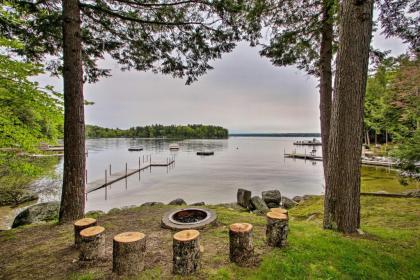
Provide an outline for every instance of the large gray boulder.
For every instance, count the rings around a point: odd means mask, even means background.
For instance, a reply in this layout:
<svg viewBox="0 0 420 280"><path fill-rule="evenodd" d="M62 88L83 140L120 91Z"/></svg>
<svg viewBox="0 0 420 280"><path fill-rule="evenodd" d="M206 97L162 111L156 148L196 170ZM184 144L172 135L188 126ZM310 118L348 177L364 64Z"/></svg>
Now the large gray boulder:
<svg viewBox="0 0 420 280"><path fill-rule="evenodd" d="M259 214L268 212L269 210L268 206L266 204L263 199L258 196L255 196L251 198L251 203L256 212L257 213Z"/></svg>
<svg viewBox="0 0 420 280"><path fill-rule="evenodd" d="M58 218L60 203L58 202L45 202L47 203L42 203L31 206L27 208L18 214L15 218L13 223L12 228L15 228L19 226L26 225L38 222L45 221L49 221Z"/></svg>
<svg viewBox="0 0 420 280"><path fill-rule="evenodd" d="M290 209L298 205L298 203L291 199L284 196L282 198L282 207L288 209Z"/></svg>
<svg viewBox="0 0 420 280"><path fill-rule="evenodd" d="M237 203L241 206L250 209L251 207L251 191L250 191L243 189L239 188L237 192Z"/></svg>
<svg viewBox="0 0 420 280"><path fill-rule="evenodd" d="M270 190L268 191L263 191L262 194L262 198L269 208L275 208L280 206L282 196L279 190Z"/></svg>
<svg viewBox="0 0 420 280"><path fill-rule="evenodd" d="M171 203L170 201L168 205L186 205L187 203L182 198L178 198L174 200L172 200Z"/></svg>

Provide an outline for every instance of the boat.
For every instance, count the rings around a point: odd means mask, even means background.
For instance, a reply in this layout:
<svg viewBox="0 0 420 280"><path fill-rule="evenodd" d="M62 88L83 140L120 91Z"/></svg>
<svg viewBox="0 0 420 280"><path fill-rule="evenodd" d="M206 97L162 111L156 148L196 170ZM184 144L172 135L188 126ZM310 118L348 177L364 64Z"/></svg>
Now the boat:
<svg viewBox="0 0 420 280"><path fill-rule="evenodd" d="M176 143L172 143L174 144L170 144L169 147L170 150L179 150L180 148L180 146Z"/></svg>
<svg viewBox="0 0 420 280"><path fill-rule="evenodd" d="M214 155L214 152L212 151L200 151L195 154L202 156L207 156Z"/></svg>
<svg viewBox="0 0 420 280"><path fill-rule="evenodd" d="M312 139L314 140L302 141L296 141L292 144L297 145L304 145L317 146L321 146L322 144L321 142L314 138Z"/></svg>
<svg viewBox="0 0 420 280"><path fill-rule="evenodd" d="M129 151L142 151L144 149L143 146L131 146L133 147L129 147L128 150Z"/></svg>

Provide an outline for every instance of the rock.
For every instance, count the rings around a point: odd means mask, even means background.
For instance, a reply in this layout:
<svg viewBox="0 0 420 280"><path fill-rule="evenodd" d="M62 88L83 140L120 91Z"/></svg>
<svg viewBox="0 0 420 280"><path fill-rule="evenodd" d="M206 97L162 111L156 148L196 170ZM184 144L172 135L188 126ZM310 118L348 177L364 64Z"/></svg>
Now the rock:
<svg viewBox="0 0 420 280"><path fill-rule="evenodd" d="M205 202L198 202L190 204L190 206L204 206L205 204Z"/></svg>
<svg viewBox="0 0 420 280"><path fill-rule="evenodd" d="M24 194L21 198L20 197L17 204L19 204L31 201L38 200L39 197L38 194L34 193L26 193L28 194Z"/></svg>
<svg viewBox="0 0 420 280"><path fill-rule="evenodd" d="M302 202L303 200L304 202L304 198L301 196L296 196L292 198L292 200L298 203Z"/></svg>
<svg viewBox="0 0 420 280"><path fill-rule="evenodd" d="M15 228L19 226L26 225L38 222L45 221L49 221L58 218L60 203L58 202L48 202L46 203L42 203L31 206L27 208L18 214L15 218L13 223L12 228Z"/></svg>
<svg viewBox="0 0 420 280"><path fill-rule="evenodd" d="M297 204L298 206L298 203L288 198L283 196L282 199L282 207L288 209L290 209L296 206Z"/></svg>
<svg viewBox="0 0 420 280"><path fill-rule="evenodd" d="M174 200L171 201L171 203L170 201L168 205L184 205L188 204L183 200L184 199L178 198Z"/></svg>
<svg viewBox="0 0 420 280"><path fill-rule="evenodd" d="M271 208L275 208L280 206L281 198L281 194L279 190L270 190L268 191L263 191L262 194L262 198L267 205L269 205L267 204L273 205L269 207Z"/></svg>
<svg viewBox="0 0 420 280"><path fill-rule="evenodd" d="M251 204L252 204L254 209L255 209L257 213L262 213L270 211L263 199L258 196L255 196L251 198Z"/></svg>
<svg viewBox="0 0 420 280"><path fill-rule="evenodd" d="M142 204L140 205L142 206L151 206L164 205L164 203L160 202L147 202Z"/></svg>
<svg viewBox="0 0 420 280"><path fill-rule="evenodd" d="M268 202L270 203L266 203L269 208L275 208L279 207L279 204L272 202Z"/></svg>
<svg viewBox="0 0 420 280"><path fill-rule="evenodd" d="M251 191L250 191L243 189L239 188L237 192L237 203L241 206L245 208L250 209L251 203Z"/></svg>
<svg viewBox="0 0 420 280"><path fill-rule="evenodd" d="M420 190L411 190L413 191L408 191L404 192L407 196L411 197L420 198Z"/></svg>

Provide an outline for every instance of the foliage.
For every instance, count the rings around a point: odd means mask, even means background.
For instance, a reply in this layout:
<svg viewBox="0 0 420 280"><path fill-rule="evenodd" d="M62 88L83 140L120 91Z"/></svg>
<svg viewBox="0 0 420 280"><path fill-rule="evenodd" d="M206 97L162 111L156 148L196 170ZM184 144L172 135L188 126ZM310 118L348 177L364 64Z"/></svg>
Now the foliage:
<svg viewBox="0 0 420 280"><path fill-rule="evenodd" d="M40 142L45 142L54 143L62 134L63 121L62 102L62 96L49 87L42 89L39 87L38 83L30 81L30 77L38 75L42 73L42 69L41 65L24 62L13 56L10 52L11 49L17 49L21 48L21 44L17 41L9 40L0 37L0 47L2 51L0 54L0 148L18 148L26 151L35 149Z"/></svg>
<svg viewBox="0 0 420 280"><path fill-rule="evenodd" d="M22 198L33 193L29 188L30 183L43 176L50 175L53 170L53 167L57 165L58 159L54 157L32 158L20 155L13 152L0 152L0 205L11 204L18 205Z"/></svg>
<svg viewBox="0 0 420 280"><path fill-rule="evenodd" d="M253 10L259 1L228 0L202 1L189 0L185 1L171 0L162 1L148 0L144 1L136 0L100 0L94 1L84 0L80 2L84 72L86 81L95 82L102 76L107 76L111 73L109 69L98 68L97 61L107 54L119 63L124 70L151 71L188 79L186 83L191 83L211 68L209 61L220 57L223 53L231 51L242 37L241 31L247 26L246 15L241 12L245 9ZM47 55L55 57L48 65L48 69L57 75L62 73L61 55L62 51L62 10L61 1L11 1L3 3L3 18L0 22L0 33L10 36L18 36L26 47L20 52L32 60L41 61ZM20 19L11 21L10 17Z"/></svg>
<svg viewBox="0 0 420 280"><path fill-rule="evenodd" d="M368 82L365 101L365 129L370 130L374 130L376 134L386 133L390 135L396 145L397 149L394 153L395 156L402 160L403 166L412 167L413 162L420 160L418 147L420 146L420 86L420 54L418 53L412 56L404 55L395 59L392 58L384 60L376 69L375 73L369 77Z"/></svg>
<svg viewBox="0 0 420 280"><path fill-rule="evenodd" d="M98 126L86 125L86 136L89 138L101 138L124 137L156 138L162 137L169 138L204 138L211 139L228 138L228 130L218 126L204 125L185 125L187 126L179 125L178 126L172 125L170 126L156 125L141 127L133 127L126 130L118 129L103 128Z"/></svg>

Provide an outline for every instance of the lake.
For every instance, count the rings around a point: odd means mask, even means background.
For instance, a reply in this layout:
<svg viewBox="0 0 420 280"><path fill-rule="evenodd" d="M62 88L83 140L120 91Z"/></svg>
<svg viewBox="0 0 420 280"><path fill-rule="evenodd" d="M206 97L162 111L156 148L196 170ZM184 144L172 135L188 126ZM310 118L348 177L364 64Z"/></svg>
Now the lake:
<svg viewBox="0 0 420 280"><path fill-rule="evenodd" d="M236 201L237 188L245 188L251 190L254 195L260 195L263 190L279 189L283 195L290 197L306 194L322 194L323 187L322 163L284 158L284 151L289 152L295 149L299 152L310 152L313 147L305 146L294 146L292 141L301 140L310 140L310 138L266 137L232 137L222 140L186 140L180 141L157 139L91 139L87 141L87 147L89 152L87 160L88 182L104 177L105 170L111 165L111 170L115 172L125 170L125 162L131 168L137 168L139 158L143 162L143 155L151 155L153 163L165 162L168 157L175 156L175 164L171 168L161 167L155 167L129 177L126 184L125 179L112 185L107 191L107 197L105 201L105 188L88 194L86 210L108 210L112 208L130 205L138 205L145 202L153 201L168 202L176 198L182 198L189 203L200 202L211 203L220 203ZM213 156L197 156L196 151L210 150L215 152ZM143 145L145 149L141 152L129 152L127 147ZM180 147L179 151L170 151L168 145L172 143L178 143ZM317 154L321 155L321 149L317 146Z"/></svg>

